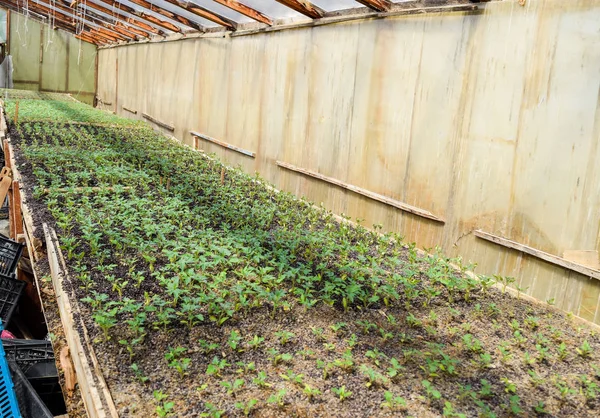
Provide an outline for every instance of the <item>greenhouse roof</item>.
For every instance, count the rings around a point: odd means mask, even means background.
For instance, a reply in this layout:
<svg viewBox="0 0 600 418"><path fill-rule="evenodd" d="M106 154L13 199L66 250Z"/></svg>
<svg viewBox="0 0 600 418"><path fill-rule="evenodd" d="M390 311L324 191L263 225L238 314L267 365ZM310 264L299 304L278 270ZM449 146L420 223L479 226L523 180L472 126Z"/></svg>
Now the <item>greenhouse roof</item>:
<svg viewBox="0 0 600 418"><path fill-rule="evenodd" d="M235 36L298 27L314 26L351 20L399 15L451 11L472 11L478 7L474 4L490 0L292 0L141 0L0 0L0 6L34 19L43 21L55 28L70 32L80 39L101 46L135 42L157 41L197 36L222 36L227 33Z"/></svg>

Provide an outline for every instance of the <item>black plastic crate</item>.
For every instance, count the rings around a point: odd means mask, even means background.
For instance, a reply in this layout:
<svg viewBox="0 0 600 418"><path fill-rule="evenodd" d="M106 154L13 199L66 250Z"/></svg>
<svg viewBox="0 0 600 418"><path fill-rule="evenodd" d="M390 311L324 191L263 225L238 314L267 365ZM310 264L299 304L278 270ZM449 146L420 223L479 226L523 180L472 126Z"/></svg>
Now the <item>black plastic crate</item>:
<svg viewBox="0 0 600 418"><path fill-rule="evenodd" d="M24 374L16 363L9 361L9 366L11 373L15 392L18 402L22 418L52 418L53 414L49 410L40 398Z"/></svg>
<svg viewBox="0 0 600 418"><path fill-rule="evenodd" d="M0 234L0 274L8 276L13 276L15 272L18 262L24 249L24 245L10 239Z"/></svg>
<svg viewBox="0 0 600 418"><path fill-rule="evenodd" d="M8 324L20 298L26 283L23 281L0 274L0 317L5 326Z"/></svg>
<svg viewBox="0 0 600 418"><path fill-rule="evenodd" d="M49 362L53 364L55 358L53 349L51 343L46 340L7 339L2 339L4 350L8 359L17 363L23 372L26 373L32 367L42 362Z"/></svg>
<svg viewBox="0 0 600 418"><path fill-rule="evenodd" d="M66 411L63 394L59 381L58 371L56 367L54 351L50 342L45 340L3 339L2 342L8 360L16 363L40 398L54 415L60 415Z"/></svg>

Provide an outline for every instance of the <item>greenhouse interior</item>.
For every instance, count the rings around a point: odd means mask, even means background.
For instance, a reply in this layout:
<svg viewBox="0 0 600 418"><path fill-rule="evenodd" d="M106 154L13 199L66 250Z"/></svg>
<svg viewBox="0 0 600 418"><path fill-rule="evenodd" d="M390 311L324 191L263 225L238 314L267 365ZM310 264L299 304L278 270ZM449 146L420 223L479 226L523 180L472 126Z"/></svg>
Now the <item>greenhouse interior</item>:
<svg viewBox="0 0 600 418"><path fill-rule="evenodd" d="M0 418L239 417L600 417L600 0L0 0L0 377Z"/></svg>

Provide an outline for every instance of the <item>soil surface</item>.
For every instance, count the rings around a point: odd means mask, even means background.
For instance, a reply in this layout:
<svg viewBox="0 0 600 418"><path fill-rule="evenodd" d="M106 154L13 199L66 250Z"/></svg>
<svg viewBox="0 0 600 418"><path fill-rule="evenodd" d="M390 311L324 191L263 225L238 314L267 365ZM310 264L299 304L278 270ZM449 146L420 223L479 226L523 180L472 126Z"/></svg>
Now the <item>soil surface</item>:
<svg viewBox="0 0 600 418"><path fill-rule="evenodd" d="M555 308L517 298L491 284L510 285L509 278L473 280L453 267L442 255L420 256L412 245L399 246L366 230L332 222L318 211L288 197L275 194L241 173L229 171L223 182L219 163L195 162L204 158L138 130L132 135L118 128L38 123L34 125L9 126L11 138L38 232L45 221L56 228L69 266L69 285L77 294L83 320L121 416L253 416L257 417L474 416L514 416L599 417L600 341L596 328L587 326ZM132 188L97 193L85 188L113 185L116 177L119 185ZM81 188L45 195L38 186L62 189L71 183ZM301 291L299 279L318 283ZM368 290L359 303L355 285ZM195 181L206 181L205 188L188 189ZM166 156L162 161L152 153L163 147ZM263 228L264 212L275 211ZM104 253L92 257L96 247L110 249ZM306 240L287 251L297 237ZM78 138L87 138L86 149L80 147ZM159 313L167 315L173 310L163 326ZM285 257L286 264L276 264L276 257ZM112 181L102 180L109 169ZM197 284L179 286L188 279ZM95 229L85 226L87 216ZM136 140L146 134L147 142Z"/></svg>

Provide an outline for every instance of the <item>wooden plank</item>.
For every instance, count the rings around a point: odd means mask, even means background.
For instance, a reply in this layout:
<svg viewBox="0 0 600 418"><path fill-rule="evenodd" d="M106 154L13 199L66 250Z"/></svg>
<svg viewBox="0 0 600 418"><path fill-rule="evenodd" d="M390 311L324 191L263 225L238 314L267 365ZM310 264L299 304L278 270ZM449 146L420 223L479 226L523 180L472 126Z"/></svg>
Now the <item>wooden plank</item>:
<svg viewBox="0 0 600 418"><path fill-rule="evenodd" d="M197 138L203 139L210 142L231 150L255 159L256 153L233 145L216 139L211 137L194 131L190 131L191 135ZM196 142L196 148L200 147L199 146L199 142Z"/></svg>
<svg viewBox="0 0 600 418"><path fill-rule="evenodd" d="M324 16L325 13L322 9L306 0L275 0L278 2L304 15L314 19L318 19Z"/></svg>
<svg viewBox="0 0 600 418"><path fill-rule="evenodd" d="M387 0L355 0L358 2L374 10L381 12L386 12L390 10L392 6L391 2Z"/></svg>
<svg viewBox="0 0 600 418"><path fill-rule="evenodd" d="M279 31L293 29L306 28L329 25L358 20L373 19L381 19L391 17L408 16L432 13L467 12L476 12L479 6L473 5L451 5L453 6L431 7L417 7L402 9L395 9L388 12L379 12L375 11L366 13L361 9L356 9L356 12L337 16L326 17L306 22L297 22L277 24L271 26L255 29L239 30L229 35L233 37L253 35L259 33ZM402 5L402 2L394 5L396 8Z"/></svg>
<svg viewBox="0 0 600 418"><path fill-rule="evenodd" d="M291 164L280 161L276 161L276 164L280 167L309 176L326 182L369 198L410 213L442 223L444 223L444 220L428 211L382 195L341 181L310 170L298 167Z"/></svg>
<svg viewBox="0 0 600 418"><path fill-rule="evenodd" d="M177 13L171 11L155 5L148 1L144 0L128 0L130 2L140 6L147 10L166 17L180 23L181 24L189 27L201 32L205 31L202 26L182 16ZM123 4L118 2L116 3Z"/></svg>
<svg viewBox="0 0 600 418"><path fill-rule="evenodd" d="M50 274L51 276L61 321L65 332L65 338L71 352L74 367L86 412L90 418L105 418L110 416L103 405L98 389L95 384L92 372L88 362L88 357L82 346L81 337L73 319L73 312L69 297L63 287L64 274L61 269L56 250L57 243L55 243L50 232L50 228L44 222L43 226L46 239L46 245L48 249L48 262L50 266Z"/></svg>
<svg viewBox="0 0 600 418"><path fill-rule="evenodd" d="M270 26L274 23L271 18L256 10L236 0L213 0L216 2L237 12L253 19L262 23L264 23Z"/></svg>
<svg viewBox="0 0 600 418"><path fill-rule="evenodd" d="M600 270L600 257L598 251L594 250L565 250L563 253L563 258L569 261L586 266L592 269L596 270Z"/></svg>
<svg viewBox="0 0 600 418"><path fill-rule="evenodd" d="M67 25L75 26L73 23L72 15L70 15L73 11L63 6L57 5L48 7L39 3L39 0L34 0L27 3L27 7L43 15L50 17ZM102 27L102 32L114 37L119 40L127 40L127 37L124 36L115 31L106 23L99 21L94 21L88 18L84 18L82 21L84 28L91 29L89 23L93 23L101 27Z"/></svg>
<svg viewBox="0 0 600 418"><path fill-rule="evenodd" d="M76 17L83 22L90 22L103 28L110 33L114 33L115 32L124 36L130 39L136 39L136 35L126 30L127 29L117 28L114 24L106 22L105 18L93 12L88 12L90 13L80 14ZM65 5L63 5L58 2L55 2L50 5L53 11L59 11L69 16L75 11ZM40 4L40 0L33 0L36 4ZM50 2L44 2L47 4Z"/></svg>
<svg viewBox="0 0 600 418"><path fill-rule="evenodd" d="M17 168L14 158L14 152L9 139L7 141L7 148L9 157L8 160L12 168L12 177L19 182L19 194L21 211L24 227L24 233L26 240L28 240L32 248L29 249L30 257L32 253L34 261L38 261L43 255L43 244L41 240L35 237L34 233L35 229L31 212L28 207L27 203L20 190L22 186L21 181L21 176ZM0 188L0 199L2 195Z"/></svg>
<svg viewBox="0 0 600 418"><path fill-rule="evenodd" d="M192 2L182 2L175 0L163 0L168 3L181 8L195 15L206 19L225 27L226 28L231 30L235 30L237 26L236 22L224 16L220 15L201 6ZM129 0L135 2L135 0Z"/></svg>
<svg viewBox="0 0 600 418"><path fill-rule="evenodd" d="M600 280L600 271L588 267L565 259L532 247L481 230L474 230L474 235L478 237L502 246L526 253L543 260L559 266L579 273L586 276Z"/></svg>
<svg viewBox="0 0 600 418"><path fill-rule="evenodd" d="M87 329L75 298L74 306L77 316L80 320L80 328L83 332L84 340L88 350L87 352L91 359L94 367L95 377L98 381L98 385L102 392L110 413L112 417L117 417L118 415L113 399L105 380L94 350L87 332ZM66 262L62 253L56 233L54 229L50 227L50 233L55 244L55 248L59 258L65 278L68 278L67 267ZM71 296L75 297L74 292Z"/></svg>
<svg viewBox="0 0 600 418"><path fill-rule="evenodd" d="M163 36L165 35L165 32L152 26L137 19L127 15L119 9L115 8L109 9L105 7L95 3L89 2L85 2L85 4L79 4L79 7L85 9L92 8L96 10L107 14L112 16L120 22L125 22L130 25L134 25L142 30L141 36L149 37L149 33L157 34ZM128 27L132 30L131 26Z"/></svg>
<svg viewBox="0 0 600 418"><path fill-rule="evenodd" d="M12 180L10 176L3 176L0 181L0 203L2 203L3 204L9 192L9 190L12 184Z"/></svg>
<svg viewBox="0 0 600 418"><path fill-rule="evenodd" d="M105 101L98 97L97 100L100 104L108 106L112 106L112 102L109 102Z"/></svg>
<svg viewBox="0 0 600 418"><path fill-rule="evenodd" d="M122 105L122 109L129 112L133 114L137 114L137 110L134 110L129 108L124 105Z"/></svg>
<svg viewBox="0 0 600 418"><path fill-rule="evenodd" d="M10 151L9 146L8 140L6 139L4 139L3 143L3 147L5 159L5 167L8 167L6 168L11 169L11 162L12 160Z"/></svg>
<svg viewBox="0 0 600 418"><path fill-rule="evenodd" d="M10 209L13 213L15 233L15 240L19 241L19 236L24 234L23 225L23 219L21 211L21 196L20 189L18 181L13 181L12 186L12 192L13 198L12 202L13 208Z"/></svg>
<svg viewBox="0 0 600 418"><path fill-rule="evenodd" d="M149 120L159 126L172 132L175 130L175 127L166 123L162 122L155 118L147 114L142 112L142 117L143 117L148 120Z"/></svg>
<svg viewBox="0 0 600 418"><path fill-rule="evenodd" d="M75 38L95 45L102 45L102 42L101 42L90 37L82 33L83 34L78 35L75 35Z"/></svg>
<svg viewBox="0 0 600 418"><path fill-rule="evenodd" d="M164 20L162 20L146 13L137 10L125 4L115 0L98 0L102 3L106 4L110 6L112 10L118 10L124 12L129 13L141 19L152 23L158 26L173 32L181 32L181 29L176 25Z"/></svg>
<svg viewBox="0 0 600 418"><path fill-rule="evenodd" d="M97 418L118 417L112 398L108 399L104 396L106 392L99 389L94 378L97 377L90 366L88 356L88 352L84 349L80 333L73 317L73 309L68 295L63 286L63 281L68 279L60 264L57 250L58 244L48 225L44 223L43 227L48 251L48 260L57 302L66 340L70 350L78 382L86 411L90 418ZM108 408L104 406L103 401L107 402ZM113 403L112 408L109 406Z"/></svg>

